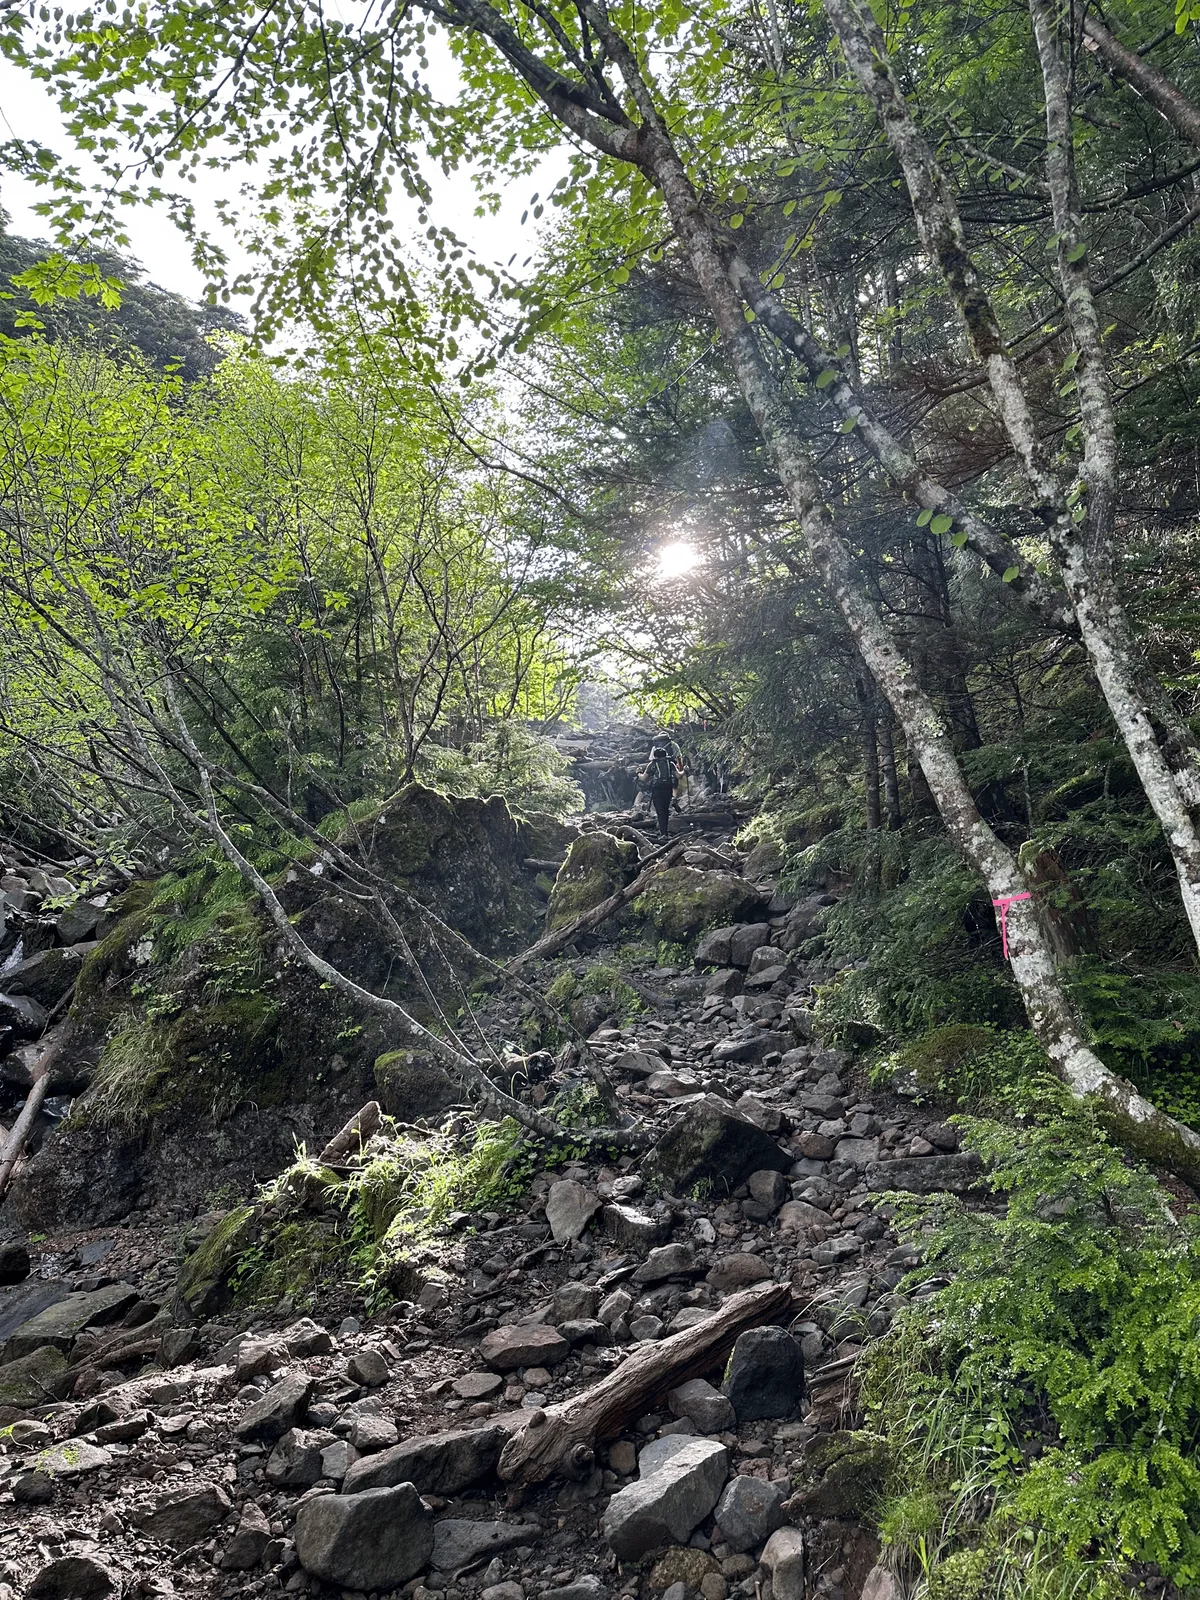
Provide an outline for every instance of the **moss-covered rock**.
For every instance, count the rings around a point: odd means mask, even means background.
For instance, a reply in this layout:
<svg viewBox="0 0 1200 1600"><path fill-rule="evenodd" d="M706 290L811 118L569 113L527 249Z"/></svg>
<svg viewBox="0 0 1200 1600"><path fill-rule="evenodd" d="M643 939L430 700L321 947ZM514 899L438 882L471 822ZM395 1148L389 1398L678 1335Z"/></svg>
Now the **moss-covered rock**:
<svg viewBox="0 0 1200 1600"><path fill-rule="evenodd" d="M571 845L565 861L559 870L550 898L546 925L552 930L561 927L598 905L629 883L637 871L637 846L601 831L581 835Z"/></svg>
<svg viewBox="0 0 1200 1600"><path fill-rule="evenodd" d="M68 1364L66 1355L54 1347L44 1346L0 1367L0 1406L20 1410L43 1405L49 1399L62 1398L68 1387Z"/></svg>
<svg viewBox="0 0 1200 1600"><path fill-rule="evenodd" d="M810 1516L841 1518L869 1517L879 1502L891 1464L891 1450L885 1438L865 1430L819 1434L805 1445L789 1509Z"/></svg>
<svg viewBox="0 0 1200 1600"><path fill-rule="evenodd" d="M895 1058L897 1072L913 1077L918 1088L928 1093L942 1091L953 1095L961 1078L968 1071L972 1059L981 1055L996 1043L996 1033L982 1024L954 1023L935 1028L904 1045Z"/></svg>
<svg viewBox="0 0 1200 1600"><path fill-rule="evenodd" d="M387 1114L405 1123L436 1116L462 1098L462 1090L439 1063L427 1054L409 1049L401 1049L381 1054L374 1063L374 1074L380 1103Z"/></svg>
<svg viewBox="0 0 1200 1600"><path fill-rule="evenodd" d="M212 1316L228 1305L232 1297L230 1277L240 1255L252 1245L260 1224L262 1213L260 1206L247 1204L228 1211L215 1224L207 1236L183 1262L180 1268L176 1288L176 1312L195 1319Z"/></svg>
<svg viewBox="0 0 1200 1600"><path fill-rule="evenodd" d="M744 921L762 908L762 894L747 879L724 873L703 871L683 866L668 869L656 875L647 888L633 903L634 911L648 919L659 938L686 944L706 928Z"/></svg>
<svg viewBox="0 0 1200 1600"><path fill-rule="evenodd" d="M533 813L524 817L520 824L520 832L527 856L545 860L556 860L564 855L581 833L578 827L543 813Z"/></svg>

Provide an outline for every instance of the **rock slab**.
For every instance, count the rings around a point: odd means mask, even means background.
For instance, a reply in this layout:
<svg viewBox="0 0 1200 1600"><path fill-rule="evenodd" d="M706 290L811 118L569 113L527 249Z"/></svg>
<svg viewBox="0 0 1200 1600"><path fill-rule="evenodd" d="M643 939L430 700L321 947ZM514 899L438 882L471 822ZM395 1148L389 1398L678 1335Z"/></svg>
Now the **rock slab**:
<svg viewBox="0 0 1200 1600"><path fill-rule="evenodd" d="M434 1524L411 1482L352 1495L326 1494L307 1501L299 1508L295 1524L296 1554L305 1572L342 1587L365 1592L391 1590L425 1568L434 1546Z"/></svg>
<svg viewBox="0 0 1200 1600"><path fill-rule="evenodd" d="M683 1439L679 1448L653 1471L613 1495L604 1514L602 1532L621 1561L634 1560L664 1544L687 1542L696 1526L715 1508L728 1472L728 1450L714 1439Z"/></svg>

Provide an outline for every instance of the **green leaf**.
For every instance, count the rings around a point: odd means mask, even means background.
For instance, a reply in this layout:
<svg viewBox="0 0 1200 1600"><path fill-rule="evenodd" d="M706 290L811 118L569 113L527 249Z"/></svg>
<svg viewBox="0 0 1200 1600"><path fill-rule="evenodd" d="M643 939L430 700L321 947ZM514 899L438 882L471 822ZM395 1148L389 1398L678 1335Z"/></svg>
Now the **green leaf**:
<svg viewBox="0 0 1200 1600"><path fill-rule="evenodd" d="M1006 584L1010 584L1020 576L1019 567L1014 565L1006 569L1002 575L1002 581Z"/></svg>
<svg viewBox="0 0 1200 1600"><path fill-rule="evenodd" d="M1066 261L1072 264L1078 262L1086 255L1087 247L1085 243L1079 242L1073 246L1066 253Z"/></svg>
<svg viewBox="0 0 1200 1600"><path fill-rule="evenodd" d="M953 547L961 549L966 545L968 538L968 534L964 531L960 530L952 534L950 541Z"/></svg>
<svg viewBox="0 0 1200 1600"><path fill-rule="evenodd" d="M847 342L843 342L837 348L835 354L839 359L843 359L849 355L851 350L851 345Z"/></svg>
<svg viewBox="0 0 1200 1600"><path fill-rule="evenodd" d="M843 420L838 429L838 433L847 434L853 431L856 426L858 421L857 417L851 416Z"/></svg>
<svg viewBox="0 0 1200 1600"><path fill-rule="evenodd" d="M925 507L918 515L916 519L916 526L923 528L928 526L932 518L933 514L931 509Z"/></svg>
<svg viewBox="0 0 1200 1600"><path fill-rule="evenodd" d="M940 536L948 532L953 525L953 517L943 511L932 518L930 526L933 533Z"/></svg>
<svg viewBox="0 0 1200 1600"><path fill-rule="evenodd" d="M729 219L729 227L734 230L740 229L744 221L744 215L741 213L734 213Z"/></svg>
<svg viewBox="0 0 1200 1600"><path fill-rule="evenodd" d="M816 387L821 390L830 386L838 378L838 374L835 369L827 368L819 374L816 380Z"/></svg>

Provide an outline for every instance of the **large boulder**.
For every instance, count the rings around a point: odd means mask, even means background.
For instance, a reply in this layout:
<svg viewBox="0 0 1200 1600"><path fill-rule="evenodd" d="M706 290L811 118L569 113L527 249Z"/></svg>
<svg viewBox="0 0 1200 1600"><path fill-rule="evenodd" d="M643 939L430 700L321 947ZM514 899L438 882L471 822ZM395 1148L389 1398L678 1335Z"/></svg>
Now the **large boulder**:
<svg viewBox="0 0 1200 1600"><path fill-rule="evenodd" d="M136 1290L126 1283L116 1283L97 1290L69 1294L19 1326L5 1341L3 1356L7 1363L47 1346L64 1353L69 1351L76 1338L85 1328L112 1322L130 1308L139 1297Z"/></svg>
<svg viewBox="0 0 1200 1600"><path fill-rule="evenodd" d="M394 1590L426 1566L434 1546L433 1519L411 1482L370 1490L355 1495L327 1494L306 1501L300 1506L295 1523L296 1554L305 1572L345 1589L364 1592Z"/></svg>
<svg viewBox="0 0 1200 1600"><path fill-rule="evenodd" d="M28 996L47 1010L52 1009L68 992L80 974L84 958L90 946L55 947L37 952L12 967L4 974L4 992L9 995Z"/></svg>
<svg viewBox="0 0 1200 1600"><path fill-rule="evenodd" d="M646 889L634 902L634 910L648 920L660 938L686 944L707 928L740 921L760 910L764 902L761 892L745 879L731 874L678 866L657 873Z"/></svg>
<svg viewBox="0 0 1200 1600"><path fill-rule="evenodd" d="M647 1176L668 1192L686 1197L701 1185L718 1194L732 1192L752 1171L767 1170L789 1171L792 1159L764 1130L735 1113L731 1105L710 1094L692 1102L651 1152L646 1164Z"/></svg>
<svg viewBox="0 0 1200 1600"><path fill-rule="evenodd" d="M768 1326L744 1330L735 1342L727 1365L722 1388L733 1407L740 1425L763 1419L788 1417L797 1410L804 1390L804 1364L800 1343L783 1328Z"/></svg>
<svg viewBox="0 0 1200 1600"><path fill-rule="evenodd" d="M637 871L637 850L635 845L600 831L586 834L574 840L556 877L549 901L546 924L551 930L568 924L581 914L594 908L629 883Z"/></svg>
<svg viewBox="0 0 1200 1600"><path fill-rule="evenodd" d="M44 1346L14 1361L0 1365L0 1408L11 1408L18 1411L44 1404L48 1397L63 1398L73 1375L68 1369L66 1355L50 1346Z"/></svg>

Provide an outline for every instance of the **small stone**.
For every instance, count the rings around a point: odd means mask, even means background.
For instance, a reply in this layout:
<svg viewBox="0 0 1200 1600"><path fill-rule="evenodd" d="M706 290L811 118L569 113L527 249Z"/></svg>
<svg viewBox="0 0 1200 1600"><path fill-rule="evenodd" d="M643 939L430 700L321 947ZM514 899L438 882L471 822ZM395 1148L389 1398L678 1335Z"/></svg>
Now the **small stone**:
<svg viewBox="0 0 1200 1600"><path fill-rule="evenodd" d="M533 1531L528 1524L444 1518L435 1524L432 1564L435 1571L451 1574L482 1559L518 1545L530 1543Z"/></svg>
<svg viewBox="0 0 1200 1600"><path fill-rule="evenodd" d="M600 1578L592 1574L584 1574L568 1584L544 1590L541 1600L608 1600L608 1591Z"/></svg>
<svg viewBox="0 0 1200 1600"><path fill-rule="evenodd" d="M673 1275L688 1273L693 1265L693 1252L688 1244L680 1242L662 1246L651 1250L645 1261L634 1271L633 1282L642 1285L651 1285L665 1280Z"/></svg>
<svg viewBox="0 0 1200 1600"><path fill-rule="evenodd" d="M234 1429L240 1438L274 1441L299 1423L304 1413L312 1387L312 1379L302 1372L296 1371L287 1374L241 1416Z"/></svg>
<svg viewBox="0 0 1200 1600"><path fill-rule="evenodd" d="M818 1208L803 1200L791 1200L781 1207L778 1217L778 1226L783 1233L807 1233L816 1227L826 1228L829 1224L829 1217Z"/></svg>
<svg viewBox="0 0 1200 1600"><path fill-rule="evenodd" d="M593 1216L601 1207L602 1202L596 1194L574 1180L564 1179L551 1184L546 1202L546 1214L555 1242L566 1243L581 1238Z"/></svg>
<svg viewBox="0 0 1200 1600"><path fill-rule="evenodd" d="M291 1357L302 1359L332 1353L334 1341L328 1331L311 1319L303 1318L282 1331L279 1337Z"/></svg>
<svg viewBox="0 0 1200 1600"><path fill-rule="evenodd" d="M763 1543L782 1523L784 1514L782 1508L788 1493L787 1485L773 1483L748 1475L733 1477L725 1487L715 1513L715 1520L726 1542L734 1551L748 1551Z"/></svg>
<svg viewBox="0 0 1200 1600"><path fill-rule="evenodd" d="M276 1486L299 1487L311 1487L323 1476L322 1453L329 1436L294 1428L289 1430L278 1440L265 1465L264 1474L268 1482Z"/></svg>
<svg viewBox="0 0 1200 1600"><path fill-rule="evenodd" d="M492 1397L501 1389L503 1382L501 1377L491 1372L472 1372L453 1380L451 1387L455 1395L462 1399L476 1401Z"/></svg>
<svg viewBox="0 0 1200 1600"><path fill-rule="evenodd" d="M573 1346L585 1343L592 1343L598 1345L607 1345L611 1343L611 1336L608 1326L598 1319L581 1319L557 1323L557 1331Z"/></svg>
<svg viewBox="0 0 1200 1600"><path fill-rule="evenodd" d="M728 1451L715 1440L695 1438L655 1440L655 1444L676 1447L659 1467L613 1495L603 1516L602 1527L605 1537L621 1561L633 1560L664 1543L683 1543L716 1504L728 1470Z"/></svg>
<svg viewBox="0 0 1200 1600"><path fill-rule="evenodd" d="M382 1354L377 1350L369 1346L353 1353L347 1364L347 1372L350 1379L367 1387L380 1387L386 1384L390 1377L390 1369Z"/></svg>
<svg viewBox="0 0 1200 1600"><path fill-rule="evenodd" d="M903 1600L903 1591L896 1575L881 1565L877 1565L867 1574L861 1594L861 1600Z"/></svg>
<svg viewBox="0 0 1200 1600"><path fill-rule="evenodd" d="M760 1170L750 1174L747 1184L751 1197L761 1204L769 1208L772 1213L778 1210L790 1196L790 1188L782 1173L776 1170Z"/></svg>
<svg viewBox="0 0 1200 1600"><path fill-rule="evenodd" d="M525 1591L520 1583L513 1581L503 1581L484 1588L481 1592L481 1600L525 1600Z"/></svg>
<svg viewBox="0 0 1200 1600"><path fill-rule="evenodd" d="M553 1323L559 1327L564 1322L590 1320L597 1316L601 1293L594 1286L569 1281L559 1287L554 1294Z"/></svg>
<svg viewBox="0 0 1200 1600"><path fill-rule="evenodd" d="M350 1469L359 1458L358 1452L348 1440L338 1439L325 1446L321 1453L321 1477L340 1482L345 1478Z"/></svg>
<svg viewBox="0 0 1200 1600"><path fill-rule="evenodd" d="M262 1510L252 1501L247 1501L243 1507L239 1524L220 1561L221 1567L226 1570L248 1570L258 1565L270 1539L269 1522Z"/></svg>
<svg viewBox="0 0 1200 1600"><path fill-rule="evenodd" d="M780 1600L805 1600L806 1593L805 1576L805 1550L803 1536L797 1528L781 1527L771 1534L762 1552L761 1563L771 1575L773 1596Z"/></svg>
<svg viewBox="0 0 1200 1600"><path fill-rule="evenodd" d="M727 1584L725 1579L720 1573L714 1572L705 1575L700 1584L700 1593L704 1600L726 1600L727 1592Z"/></svg>
<svg viewBox="0 0 1200 1600"><path fill-rule="evenodd" d="M619 1439L611 1444L608 1451L608 1461L611 1470L621 1476L630 1476L636 1469L636 1449L631 1440Z"/></svg>
<svg viewBox="0 0 1200 1600"><path fill-rule="evenodd" d="M633 1298L627 1290L617 1289L611 1292L600 1305L598 1313L599 1320L610 1326L629 1311L633 1304Z"/></svg>
<svg viewBox="0 0 1200 1600"><path fill-rule="evenodd" d="M605 1233L618 1247L637 1251L649 1249L664 1242L670 1236L670 1219L657 1219L635 1207L621 1204L610 1204L604 1208L602 1221Z"/></svg>
<svg viewBox="0 0 1200 1600"><path fill-rule="evenodd" d="M391 1418L366 1412L355 1417L351 1426L350 1441L357 1451L363 1455L392 1447L399 1442L399 1430Z"/></svg>
<svg viewBox="0 0 1200 1600"><path fill-rule="evenodd" d="M238 1349L234 1368L236 1381L243 1384L255 1377L269 1374L286 1365L288 1357L287 1349L281 1341L273 1339L245 1339Z"/></svg>
<svg viewBox="0 0 1200 1600"><path fill-rule="evenodd" d="M691 1419L702 1433L717 1433L733 1429L736 1424L736 1417L730 1400L704 1379L693 1379L670 1391L666 1398L673 1416Z"/></svg>
<svg viewBox="0 0 1200 1600"><path fill-rule="evenodd" d="M708 1272L706 1280L711 1286L721 1292L729 1292L772 1278L771 1267L760 1257L749 1253L735 1252L720 1258Z"/></svg>
<svg viewBox="0 0 1200 1600"><path fill-rule="evenodd" d="M663 1321L658 1317L651 1315L643 1315L633 1320L629 1325L630 1335L634 1341L656 1340L661 1336L664 1326Z"/></svg>
<svg viewBox="0 0 1200 1600"><path fill-rule="evenodd" d="M511 1372L523 1367L543 1365L549 1367L557 1365L568 1356L570 1347L567 1340L553 1328L545 1324L504 1325L484 1335L479 1347L480 1358L499 1373Z"/></svg>
<svg viewBox="0 0 1200 1600"><path fill-rule="evenodd" d="M677 1581L662 1592L662 1600L686 1600L687 1586L681 1581Z"/></svg>
<svg viewBox="0 0 1200 1600"><path fill-rule="evenodd" d="M12 1482L12 1493L14 1502L18 1504L35 1505L49 1504L53 1499L55 1490L55 1479L47 1473L35 1470L24 1472Z"/></svg>
<svg viewBox="0 0 1200 1600"><path fill-rule="evenodd" d="M216 1485L209 1484L196 1489L170 1495L160 1500L153 1510L139 1518L140 1529L150 1538L182 1549L194 1545L229 1514L233 1505L224 1490Z"/></svg>

